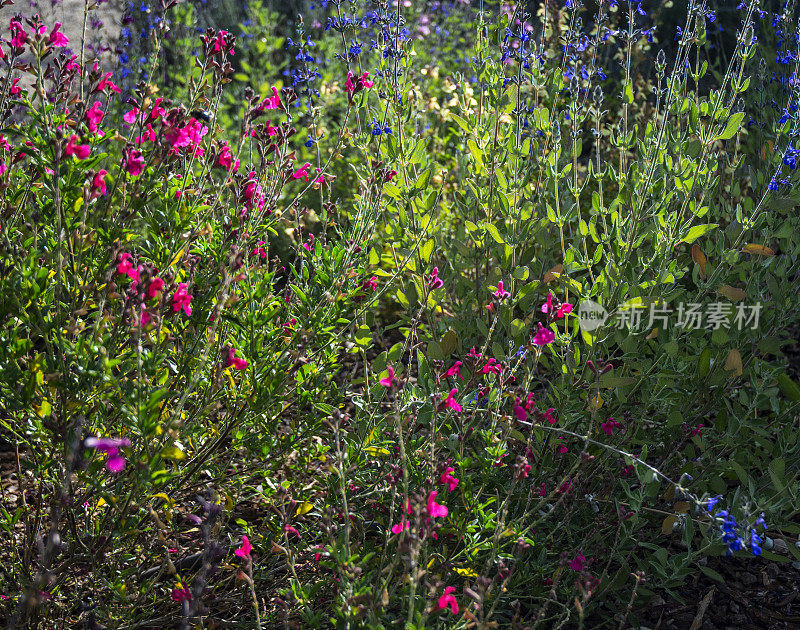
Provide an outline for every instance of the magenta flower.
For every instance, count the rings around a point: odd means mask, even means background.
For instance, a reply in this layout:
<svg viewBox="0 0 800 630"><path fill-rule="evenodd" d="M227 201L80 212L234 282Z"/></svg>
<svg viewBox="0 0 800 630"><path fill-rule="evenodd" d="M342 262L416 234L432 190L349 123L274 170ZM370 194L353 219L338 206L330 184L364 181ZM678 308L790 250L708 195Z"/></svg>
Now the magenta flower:
<svg viewBox="0 0 800 630"><path fill-rule="evenodd" d="M437 610L444 610L449 607L452 614L456 615L459 613L459 609L456 598L452 593L455 592L455 587L449 586L446 587L443 595L438 598L437 606Z"/></svg>
<svg viewBox="0 0 800 630"><path fill-rule="evenodd" d="M388 376L383 378L379 381L380 385L387 388L391 386L395 380L395 372L392 366L388 366L387 369Z"/></svg>
<svg viewBox="0 0 800 630"><path fill-rule="evenodd" d="M549 408L544 412L544 416L546 420L547 420L549 424L553 425L556 423L555 419L552 414L555 410L553 408Z"/></svg>
<svg viewBox="0 0 800 630"><path fill-rule="evenodd" d="M247 368L248 363L245 359L236 357L237 352L234 348L230 347L227 350L226 357L224 363L224 367L233 366L237 370L243 370Z"/></svg>
<svg viewBox="0 0 800 630"><path fill-rule="evenodd" d="M127 275L132 281L138 281L141 267L142 266L134 268L131 262L131 254L124 252L119 255L119 262L117 266L117 273L121 275Z"/></svg>
<svg viewBox="0 0 800 630"><path fill-rule="evenodd" d="M263 112L266 110L281 109L283 108L277 88L273 85L272 90L273 95L264 99L256 108L259 112Z"/></svg>
<svg viewBox="0 0 800 630"><path fill-rule="evenodd" d="M138 150L132 149L127 152L124 167L130 176L136 177L143 172L145 163L143 155Z"/></svg>
<svg viewBox="0 0 800 630"><path fill-rule="evenodd" d="M192 310L190 304L192 296L188 294L186 283L180 283L172 299L172 304L173 312L178 312L182 309L187 316L191 316Z"/></svg>
<svg viewBox="0 0 800 630"><path fill-rule="evenodd" d="M91 146L87 144L80 145L76 143L80 140L77 135L71 135L64 150L65 156L69 157L74 155L79 160L85 160L90 156L91 150Z"/></svg>
<svg viewBox="0 0 800 630"><path fill-rule="evenodd" d="M309 180L308 170L311 165L309 162L306 162L298 169L292 174L292 179L299 179L303 178L307 183Z"/></svg>
<svg viewBox="0 0 800 630"><path fill-rule="evenodd" d="M562 303L558 308L556 314L556 319L562 319L566 314L571 313L573 309L573 305L569 303Z"/></svg>
<svg viewBox="0 0 800 630"><path fill-rule="evenodd" d="M553 331L544 328L541 323L538 323L539 329L535 334L532 341L533 345L543 346L548 345L554 341L555 335Z"/></svg>
<svg viewBox="0 0 800 630"><path fill-rule="evenodd" d="M49 42L55 47L62 48L68 46L69 40L64 34L59 31L62 26L61 22L55 22L54 26L51 33L49 37Z"/></svg>
<svg viewBox="0 0 800 630"><path fill-rule="evenodd" d="M97 174L93 177L92 183L90 189L92 199L106 195L107 191L106 183L104 179L108 172L104 169L100 169Z"/></svg>
<svg viewBox="0 0 800 630"><path fill-rule="evenodd" d="M545 302L541 307L541 312L547 314L551 312L553 308L552 301L554 296L550 291Z"/></svg>
<svg viewBox="0 0 800 630"><path fill-rule="evenodd" d="M437 491L431 491L427 500L427 509L428 513L431 518L444 517L448 516L448 509L446 506L436 503L435 499L438 493Z"/></svg>
<svg viewBox="0 0 800 630"><path fill-rule="evenodd" d="M509 298L511 294L504 289L504 284L501 279L498 283L498 288L493 294L497 299L502 300Z"/></svg>
<svg viewBox="0 0 800 630"><path fill-rule="evenodd" d="M399 534L405 529L410 529L410 522L407 521L405 515L401 515L401 522L391 527L391 532L394 534Z"/></svg>
<svg viewBox="0 0 800 630"><path fill-rule="evenodd" d="M457 486L459 482L458 478L453 477L451 473L455 472L453 467L447 467L444 473L440 477L440 483L447 485L448 491L453 492Z"/></svg>
<svg viewBox="0 0 800 630"><path fill-rule="evenodd" d="M192 596L190 590L184 587L179 588L177 587L171 590L171 598L175 601L181 603L185 601L192 601Z"/></svg>
<svg viewBox="0 0 800 630"><path fill-rule="evenodd" d="M457 375L462 381L465 380L461 373L461 368L463 364L461 361L456 361L454 365L448 369L446 373L445 372L445 377L449 378Z"/></svg>
<svg viewBox="0 0 800 630"><path fill-rule="evenodd" d="M242 539L241 547L233 552L237 556L243 558L250 558L251 556L252 547L250 544L247 536L243 534Z"/></svg>
<svg viewBox="0 0 800 630"><path fill-rule="evenodd" d="M266 252L263 246L264 246L265 242L263 240L259 240L253 250L251 254L253 256L257 256L264 260L266 259Z"/></svg>
<svg viewBox="0 0 800 630"><path fill-rule="evenodd" d="M473 359L476 360L480 359L482 355L476 351L475 347L473 346L468 354L468 357Z"/></svg>
<svg viewBox="0 0 800 630"><path fill-rule="evenodd" d="M148 123L143 131L143 133L134 140L135 144L139 145L145 142L153 142L156 140L157 136L150 123Z"/></svg>
<svg viewBox="0 0 800 630"><path fill-rule="evenodd" d="M487 362L481 369L482 374L494 373L499 375L502 371L502 365L498 363L496 359L492 358L488 358Z"/></svg>
<svg viewBox="0 0 800 630"><path fill-rule="evenodd" d="M9 28L11 32L12 37L10 41L11 46L17 48L23 48L27 40L27 35L24 29L18 20L12 19L9 24Z"/></svg>
<svg viewBox="0 0 800 630"><path fill-rule="evenodd" d="M106 467L110 472L117 473L123 470L126 462L123 456L119 453L119 449L123 447L130 447L131 443L129 439L123 438L113 438L91 437L84 441L84 447L99 450L108 456Z"/></svg>
<svg viewBox="0 0 800 630"><path fill-rule="evenodd" d="M456 401L454 397L458 392L457 388L450 389L450 391L448 396L444 402L445 406L450 408L457 412L462 412L462 406Z"/></svg>
<svg viewBox="0 0 800 630"><path fill-rule="evenodd" d="M606 422L601 423L601 427L604 432L608 435L612 435L614 429L618 428L622 428L623 425L612 418L608 418Z"/></svg>
<svg viewBox="0 0 800 630"><path fill-rule="evenodd" d="M116 93L120 93L121 89L109 79L113 76L113 72L108 72L99 83L97 89L99 91L103 91L107 88ZM95 63L95 68L97 68L99 64Z"/></svg>
<svg viewBox="0 0 800 630"><path fill-rule="evenodd" d="M123 117L123 121L128 124L134 124L137 120L141 111L138 108L134 107L126 113Z"/></svg>
<svg viewBox="0 0 800 630"><path fill-rule="evenodd" d="M288 524L284 524L284 531L288 534L295 536L299 539L301 536L298 530L294 527Z"/></svg>
<svg viewBox="0 0 800 630"><path fill-rule="evenodd" d="M434 267L431 276L427 277L428 287L431 289L437 289L443 287L444 283L438 275L439 272L438 267Z"/></svg>
<svg viewBox="0 0 800 630"><path fill-rule="evenodd" d="M702 432L705 425L703 424L698 424L697 427L692 429L691 435L692 437L696 436L700 437L699 438L701 442L703 438L703 434Z"/></svg>
<svg viewBox="0 0 800 630"><path fill-rule="evenodd" d="M105 114L102 110L100 101L96 101L90 109L86 111L85 117L88 122L88 128L90 132L96 132L99 128L99 126L103 119Z"/></svg>
<svg viewBox="0 0 800 630"><path fill-rule="evenodd" d="M527 422L527 413L525 408L520 405L520 399L516 398L513 410L516 417L518 421L523 422Z"/></svg>
<svg viewBox="0 0 800 630"><path fill-rule="evenodd" d="M234 159L234 158L227 143L223 145L217 160L217 165L223 168L227 171L233 170L234 172L238 170L239 166L239 159Z"/></svg>
<svg viewBox="0 0 800 630"><path fill-rule="evenodd" d="M570 568L574 571L578 572L583 571L586 559L581 553L577 553L579 554L570 562Z"/></svg>

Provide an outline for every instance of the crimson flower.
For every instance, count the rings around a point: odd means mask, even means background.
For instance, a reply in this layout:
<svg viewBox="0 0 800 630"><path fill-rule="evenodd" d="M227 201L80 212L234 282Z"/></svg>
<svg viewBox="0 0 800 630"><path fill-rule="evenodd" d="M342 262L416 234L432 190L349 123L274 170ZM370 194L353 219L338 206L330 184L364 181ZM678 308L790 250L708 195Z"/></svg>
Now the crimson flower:
<svg viewBox="0 0 800 630"><path fill-rule="evenodd" d="M71 135L64 150L64 154L69 157L74 155L79 160L85 160L90 156L91 150L91 146L87 144L79 145L78 143L79 139L77 135Z"/></svg>
<svg viewBox="0 0 800 630"><path fill-rule="evenodd" d="M461 412L463 408L455 399L454 397L458 392L457 388L450 389L450 391L448 396L444 402L445 406L449 407L457 412Z"/></svg>
<svg viewBox="0 0 800 630"><path fill-rule="evenodd" d="M437 491L431 491L428 497L427 504L427 509L428 513L431 518L442 517L446 517L449 511L446 506L436 503L435 499L438 493Z"/></svg>
<svg viewBox="0 0 800 630"><path fill-rule="evenodd" d="M497 289L493 294L497 299L502 300L509 298L511 294L504 289L504 284L502 280L498 281L498 285Z"/></svg>
<svg viewBox="0 0 800 630"><path fill-rule="evenodd" d="M533 345L543 346L548 345L553 342L555 338L555 334L550 330L543 327L541 323L538 323L539 329L535 334L532 341Z"/></svg>
<svg viewBox="0 0 800 630"><path fill-rule="evenodd" d="M453 477L451 473L455 472L453 467L447 467L444 473L440 477L440 483L447 485L448 491L453 492L457 486L459 482L458 478Z"/></svg>
<svg viewBox="0 0 800 630"><path fill-rule="evenodd" d="M388 366L387 369L388 376L383 378L379 381L380 385L387 388L391 386L395 379L395 373L394 369L390 366Z"/></svg>
<svg viewBox="0 0 800 630"><path fill-rule="evenodd" d="M192 296L188 294L186 283L180 283L172 299L172 305L173 311L176 313L183 309L187 316L191 316L192 309L190 305L192 298Z"/></svg>
<svg viewBox="0 0 800 630"><path fill-rule="evenodd" d="M111 472L117 473L123 470L125 466L125 459L119 452L120 447L130 447L131 443L129 439L125 438L113 438L91 437L85 440L84 445L88 448L96 449L106 454L108 457L106 464L107 469Z"/></svg>
<svg viewBox="0 0 800 630"><path fill-rule="evenodd" d="M250 558L251 556L252 546L250 545L248 537L243 534L242 539L241 547L233 552L237 556L243 558Z"/></svg>
<svg viewBox="0 0 800 630"><path fill-rule="evenodd" d="M437 606L437 610L444 610L449 607L452 614L456 615L459 613L459 609L456 598L452 593L455 592L455 587L449 586L446 587L443 595L438 598Z"/></svg>

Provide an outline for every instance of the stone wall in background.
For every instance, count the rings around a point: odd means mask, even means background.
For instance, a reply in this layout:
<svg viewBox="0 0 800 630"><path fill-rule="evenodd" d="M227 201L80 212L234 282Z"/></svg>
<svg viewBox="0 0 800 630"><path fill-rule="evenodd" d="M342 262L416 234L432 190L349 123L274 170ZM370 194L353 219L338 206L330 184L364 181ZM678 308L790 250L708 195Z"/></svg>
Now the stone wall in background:
<svg viewBox="0 0 800 630"><path fill-rule="evenodd" d="M69 39L69 47L75 54L79 54L87 4L86 0L17 0L15 4L7 5L0 8L0 34L5 40L8 36L8 22L17 14L30 17L38 13L49 30L55 22L62 22L62 30ZM124 0L108 0L99 4L91 0L86 23L85 38L87 46L85 58L92 59L99 53L105 65L110 65L115 58L113 50L119 37Z"/></svg>

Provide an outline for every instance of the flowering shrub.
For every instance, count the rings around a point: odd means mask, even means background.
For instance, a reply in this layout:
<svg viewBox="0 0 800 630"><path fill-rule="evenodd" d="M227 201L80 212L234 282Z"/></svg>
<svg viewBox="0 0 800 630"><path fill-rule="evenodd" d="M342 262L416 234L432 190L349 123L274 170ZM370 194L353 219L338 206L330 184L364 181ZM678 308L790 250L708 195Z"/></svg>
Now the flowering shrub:
<svg viewBox="0 0 800 630"><path fill-rule="evenodd" d="M30 624L189 627L205 619L224 624L364 627L452 625L552 627L614 616L617 624L636 623L634 605L700 571L717 580L705 558L735 554L774 558L773 539L796 537L799 387L782 351L797 324L799 96L797 9L742 3L725 18L739 27L723 53L711 47L718 17L711 7L692 0L675 35L638 0L605 2L591 15L578 1L544 2L532 16L521 5L444 2L361 3L328 0L315 4L283 41L257 3L239 30L207 29L191 41L192 8L168 3L127 23L116 73L71 50L59 26L15 17L2 44L0 260L0 431L15 447L14 485L3 483L2 619L12 628ZM148 39L141 67L130 66L137 25ZM654 52L667 39L672 53Z"/></svg>

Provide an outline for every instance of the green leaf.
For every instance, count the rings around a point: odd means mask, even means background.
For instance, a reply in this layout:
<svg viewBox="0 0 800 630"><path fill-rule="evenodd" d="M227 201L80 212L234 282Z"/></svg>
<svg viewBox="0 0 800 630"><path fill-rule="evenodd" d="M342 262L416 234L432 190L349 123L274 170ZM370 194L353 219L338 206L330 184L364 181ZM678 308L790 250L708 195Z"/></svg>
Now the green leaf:
<svg viewBox="0 0 800 630"><path fill-rule="evenodd" d="M711 349L707 347L702 352L699 357L697 370L700 377L704 378L708 376L710 372Z"/></svg>
<svg viewBox="0 0 800 630"><path fill-rule="evenodd" d="M470 138L467 142L467 146L470 153L475 161L478 165L483 166L483 155L477 144L474 139Z"/></svg>
<svg viewBox="0 0 800 630"><path fill-rule="evenodd" d="M355 342L360 346L365 347L371 344L373 339L371 329L365 325L361 325L357 330L354 337Z"/></svg>
<svg viewBox="0 0 800 630"><path fill-rule="evenodd" d="M431 258L434 247L435 242L433 238L430 238L420 249L420 254L422 259L429 262Z"/></svg>
<svg viewBox="0 0 800 630"><path fill-rule="evenodd" d="M624 101L629 104L633 103L634 97L632 86L632 82L628 81L624 87Z"/></svg>
<svg viewBox="0 0 800 630"><path fill-rule="evenodd" d="M182 460L186 458L186 454L178 448L174 446L164 447L161 452L161 456L166 459L178 460Z"/></svg>
<svg viewBox="0 0 800 630"><path fill-rule="evenodd" d="M724 130L716 139L719 140L727 140L733 137L739 129L744 116L744 112L739 112L732 115L728 120Z"/></svg>
<svg viewBox="0 0 800 630"><path fill-rule="evenodd" d="M490 234L495 241L500 244L504 244L505 242L498 230L496 226L488 222L483 222L482 225Z"/></svg>
<svg viewBox="0 0 800 630"><path fill-rule="evenodd" d="M702 224L691 227L687 236L682 240L687 243L690 244L705 234L717 228L719 226L716 224Z"/></svg>
<svg viewBox="0 0 800 630"><path fill-rule="evenodd" d="M699 569L708 577L720 583L725 583L723 576L716 571L708 567L704 566L699 566Z"/></svg>
<svg viewBox="0 0 800 630"><path fill-rule="evenodd" d="M782 492L785 486L784 480L785 468L785 461L781 458L776 458L771 461L768 468L773 485L778 492Z"/></svg>
<svg viewBox="0 0 800 630"><path fill-rule="evenodd" d="M786 398L791 401L800 401L800 387L790 378L784 373L780 373L777 378L779 388Z"/></svg>

